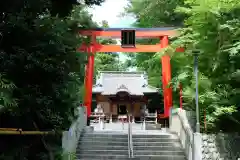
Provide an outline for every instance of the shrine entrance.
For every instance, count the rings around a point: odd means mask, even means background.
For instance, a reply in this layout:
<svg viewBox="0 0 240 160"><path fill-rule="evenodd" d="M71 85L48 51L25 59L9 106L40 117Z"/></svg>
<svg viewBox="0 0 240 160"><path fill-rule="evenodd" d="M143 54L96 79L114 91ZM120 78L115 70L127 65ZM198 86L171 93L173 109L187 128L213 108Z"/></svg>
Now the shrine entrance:
<svg viewBox="0 0 240 160"><path fill-rule="evenodd" d="M126 115L127 113L127 106L124 104L119 104L118 107L118 115Z"/></svg>
<svg viewBox="0 0 240 160"><path fill-rule="evenodd" d="M87 114L88 118L91 114L92 94L93 81L94 65L94 55L98 52L131 52L135 53L144 52L158 52L165 48L169 45L169 37L177 36L176 28L170 27L165 28L131 28L127 29L123 28L112 28L88 30L83 30L79 33L84 36L88 36L92 39L90 44L82 44L78 50L78 51L85 52L89 53L88 62L86 66L85 75L85 89L86 91L84 99L84 104L87 110ZM164 114L157 117L162 118L169 118L170 109L173 105L172 100L172 89L169 85L171 80L171 71L170 56L166 54L166 55L162 56L161 60L162 66L162 82L164 105ZM98 43L96 38L99 37L121 38L121 45L103 45ZM159 39L159 43L154 45L142 45L136 44L136 38L155 38ZM177 52L181 52L184 50L178 47ZM181 95L180 98L180 106L181 104ZM181 93L181 87L180 89L180 95Z"/></svg>

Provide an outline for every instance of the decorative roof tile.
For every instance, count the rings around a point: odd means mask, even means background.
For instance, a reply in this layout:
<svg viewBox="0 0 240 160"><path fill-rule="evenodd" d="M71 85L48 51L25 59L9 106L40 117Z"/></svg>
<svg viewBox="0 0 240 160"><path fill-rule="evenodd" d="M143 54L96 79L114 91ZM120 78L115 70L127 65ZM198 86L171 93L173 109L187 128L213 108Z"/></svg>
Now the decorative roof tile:
<svg viewBox="0 0 240 160"><path fill-rule="evenodd" d="M144 95L144 93L156 93L158 92L157 88L149 86L147 81L147 77L145 73L146 72L117 72L103 71L105 72L100 72L100 76L98 80L97 81L99 84L93 86L93 93L100 93L104 95L115 95L119 92L127 92L131 95Z"/></svg>

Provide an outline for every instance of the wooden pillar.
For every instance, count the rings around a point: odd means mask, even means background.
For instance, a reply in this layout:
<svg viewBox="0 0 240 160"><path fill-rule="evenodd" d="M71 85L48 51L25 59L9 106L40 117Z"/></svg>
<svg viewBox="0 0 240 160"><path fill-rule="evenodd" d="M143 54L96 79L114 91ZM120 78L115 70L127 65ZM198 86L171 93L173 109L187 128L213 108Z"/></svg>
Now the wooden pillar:
<svg viewBox="0 0 240 160"><path fill-rule="evenodd" d="M87 63L85 66L85 75L84 84L85 88L84 99L84 105L86 108L87 118L88 116L88 108L87 99L88 99L87 95L87 91L88 79L89 66ZM87 48L87 52L89 53L89 48Z"/></svg>
<svg viewBox="0 0 240 160"><path fill-rule="evenodd" d="M164 116L165 118L169 117L170 108L172 107L172 89L169 85L171 80L171 71L170 56L168 55L164 55L161 60L162 64L162 79L164 103ZM164 36L161 38L161 42L162 48L166 48L167 47L169 42L168 41L168 36Z"/></svg>
<svg viewBox="0 0 240 160"><path fill-rule="evenodd" d="M95 36L92 36L92 44L94 45L89 46L87 52L88 50L88 63L86 68L85 85L85 97L84 101L87 111L87 116L88 118L91 114L92 97L92 88L93 84L94 68L94 60L95 50L96 38Z"/></svg>

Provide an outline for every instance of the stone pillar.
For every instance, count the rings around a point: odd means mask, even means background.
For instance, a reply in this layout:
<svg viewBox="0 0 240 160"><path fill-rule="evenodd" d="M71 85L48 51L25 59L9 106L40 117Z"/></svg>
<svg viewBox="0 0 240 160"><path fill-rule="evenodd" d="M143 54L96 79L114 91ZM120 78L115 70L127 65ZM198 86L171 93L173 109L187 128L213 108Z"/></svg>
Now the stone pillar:
<svg viewBox="0 0 240 160"><path fill-rule="evenodd" d="M155 117L155 124L159 123L158 122L158 118L157 109L155 112L156 119Z"/></svg>
<svg viewBox="0 0 240 160"><path fill-rule="evenodd" d="M202 137L201 133L193 133L193 153L192 151L193 160L202 160Z"/></svg>
<svg viewBox="0 0 240 160"><path fill-rule="evenodd" d="M111 100L110 105L110 123L112 123L112 119L113 107L113 102Z"/></svg>
<svg viewBox="0 0 240 160"><path fill-rule="evenodd" d="M135 110L134 109L134 100L131 104L131 108L132 120L131 118L132 123L135 123L135 119L134 114Z"/></svg>

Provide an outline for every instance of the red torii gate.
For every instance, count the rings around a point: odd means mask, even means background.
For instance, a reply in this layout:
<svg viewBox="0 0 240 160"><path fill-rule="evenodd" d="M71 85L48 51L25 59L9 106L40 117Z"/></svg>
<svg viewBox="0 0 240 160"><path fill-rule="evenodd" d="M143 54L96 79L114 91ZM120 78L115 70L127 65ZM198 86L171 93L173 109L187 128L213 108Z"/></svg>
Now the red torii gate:
<svg viewBox="0 0 240 160"><path fill-rule="evenodd" d="M85 75L85 87L86 91L84 99L84 104L87 108L87 116L89 117L91 113L92 93L93 80L94 66L94 55L98 52L158 52L162 49L167 47L169 43L168 36L176 36L177 34L176 28L172 27L167 27L163 28L110 28L90 30L81 30L79 33L82 35L91 37L91 43L88 45L83 44L77 51L85 52L89 53L88 62L86 66ZM140 38L159 38L160 42L159 44L151 45L135 45L134 47L128 48L123 47L120 45L103 45L98 43L96 39L99 35L101 37L105 37L120 38L121 36L122 30L135 30L135 37ZM171 80L171 72L170 55L165 55L161 57L162 69L162 77L164 104L164 118L169 118L170 109L172 106L172 88L167 86ZM182 107L181 96L181 86L180 89L180 107ZM185 50L182 48L178 48L176 51L181 52Z"/></svg>

